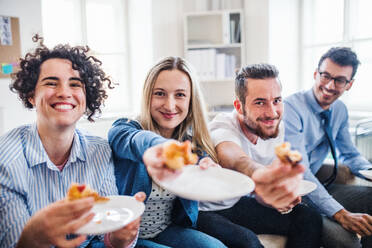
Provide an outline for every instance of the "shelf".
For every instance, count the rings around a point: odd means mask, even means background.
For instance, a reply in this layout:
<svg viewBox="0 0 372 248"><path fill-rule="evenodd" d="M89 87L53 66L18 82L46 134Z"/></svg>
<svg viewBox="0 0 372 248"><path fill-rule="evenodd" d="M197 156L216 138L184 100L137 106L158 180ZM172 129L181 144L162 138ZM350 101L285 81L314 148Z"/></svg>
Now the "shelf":
<svg viewBox="0 0 372 248"><path fill-rule="evenodd" d="M245 50L244 19L242 10L222 10L220 11L210 11L195 13L187 13L184 17L184 56L195 69L197 75L201 83L201 87L203 94L206 98L206 103L210 106L227 104L231 104L235 98L234 89L235 73L245 62Z"/></svg>

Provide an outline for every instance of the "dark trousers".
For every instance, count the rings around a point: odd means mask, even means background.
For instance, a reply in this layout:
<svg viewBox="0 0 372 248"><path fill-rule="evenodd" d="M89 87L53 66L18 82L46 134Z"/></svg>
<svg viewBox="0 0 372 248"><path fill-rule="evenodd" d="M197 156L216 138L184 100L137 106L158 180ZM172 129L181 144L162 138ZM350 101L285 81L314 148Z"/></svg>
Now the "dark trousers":
<svg viewBox="0 0 372 248"><path fill-rule="evenodd" d="M354 213L366 213L372 216L372 187L351 185L333 184L328 188L328 192L347 210ZM362 247L372 247L372 236L362 237Z"/></svg>
<svg viewBox="0 0 372 248"><path fill-rule="evenodd" d="M271 234L284 235L288 237L286 247L291 248L302 248L313 247L319 248L321 243L322 223L322 218L316 211L302 204L296 206L290 214L280 214L277 210L262 205L253 198L249 197L242 197L234 206L228 209L217 211L200 211L197 226L198 230L208 234L220 240L228 247L263 247L256 235L259 234Z"/></svg>
<svg viewBox="0 0 372 248"><path fill-rule="evenodd" d="M352 174L347 166L341 164L339 167L336 181L327 188L327 191L347 210L354 213L364 213L372 215L372 187L347 184L353 180L355 176ZM355 233L352 233L343 228L340 224L332 219L324 220L323 237L323 243L326 248L359 248L361 244ZM327 179L333 170L333 165L323 165L316 175L320 182L323 182L326 177ZM368 248L372 247L372 236L362 237L362 248ZM305 196L302 200L307 202L310 207L312 204ZM318 208L313 205L316 210Z"/></svg>

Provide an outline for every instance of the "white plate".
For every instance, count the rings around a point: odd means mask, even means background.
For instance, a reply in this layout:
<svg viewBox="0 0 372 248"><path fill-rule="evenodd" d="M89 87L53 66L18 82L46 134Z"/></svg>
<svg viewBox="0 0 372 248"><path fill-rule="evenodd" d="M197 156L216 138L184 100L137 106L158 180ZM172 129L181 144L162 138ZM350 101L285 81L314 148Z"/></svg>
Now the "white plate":
<svg viewBox="0 0 372 248"><path fill-rule="evenodd" d="M367 179L371 179L372 181L372 170L359 170L359 173L366 177Z"/></svg>
<svg viewBox="0 0 372 248"><path fill-rule="evenodd" d="M79 234L101 234L114 231L119 229L123 227L132 221L136 219L144 212L145 206L142 202L138 202L134 197L128 196L121 196L109 196L110 200L108 202L95 204L91 211L95 213L94 219L79 229L76 233Z"/></svg>
<svg viewBox="0 0 372 248"><path fill-rule="evenodd" d="M317 188L317 185L314 183L310 181L306 180L302 180L300 184L299 195L302 196L303 196L311 192Z"/></svg>
<svg viewBox="0 0 372 248"><path fill-rule="evenodd" d="M254 182L249 177L235 171L217 167L210 167L204 170L200 169L199 166L190 165L185 167L184 167L182 172L177 178L160 181L158 180L154 180L158 185L183 198L192 200L203 201L217 201L229 199L246 195L254 190Z"/></svg>

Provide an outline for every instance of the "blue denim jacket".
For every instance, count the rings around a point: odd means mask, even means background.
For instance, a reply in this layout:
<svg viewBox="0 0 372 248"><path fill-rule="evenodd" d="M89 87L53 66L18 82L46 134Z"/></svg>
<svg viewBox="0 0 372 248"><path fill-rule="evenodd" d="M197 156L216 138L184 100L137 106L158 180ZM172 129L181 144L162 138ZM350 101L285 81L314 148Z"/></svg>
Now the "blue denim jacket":
<svg viewBox="0 0 372 248"><path fill-rule="evenodd" d="M148 174L142 159L144 152L149 148L153 146L168 141L165 138L151 131L144 130L137 121L122 118L114 122L112 127L109 132L108 137L109 143L113 151L116 182L118 189L120 195L133 195L138 192L141 191L145 192L148 197L150 195L152 186L152 180ZM198 202L188 200L181 198L177 198L172 214L173 223L184 226L195 226L198 214Z"/></svg>

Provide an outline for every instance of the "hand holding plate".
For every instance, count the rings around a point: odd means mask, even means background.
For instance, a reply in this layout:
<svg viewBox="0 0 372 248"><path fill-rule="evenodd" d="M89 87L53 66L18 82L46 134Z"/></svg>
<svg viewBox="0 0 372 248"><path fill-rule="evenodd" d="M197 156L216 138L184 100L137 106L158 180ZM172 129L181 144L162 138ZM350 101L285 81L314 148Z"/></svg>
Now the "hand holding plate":
<svg viewBox="0 0 372 248"><path fill-rule="evenodd" d="M275 208L284 208L294 202L299 195L298 190L305 168L303 165L299 164L296 166L289 166L280 162L279 160L275 160L271 165L259 168L252 175L252 179L256 182L256 187L255 191L258 196L262 199L264 203L270 205Z"/></svg>
<svg viewBox="0 0 372 248"><path fill-rule="evenodd" d="M65 200L62 200L51 204L37 212L34 216L32 216L25 226L22 233L17 247L48 247L52 246L67 247L75 247L81 244L86 238L84 235L78 237L70 240L66 240L66 235L74 232L92 220L94 213L87 214L92 208L94 204L94 199L90 197L79 200L69 202Z"/></svg>
<svg viewBox="0 0 372 248"><path fill-rule="evenodd" d="M124 227L120 229L109 234L110 243L115 247L126 247L131 243L133 242L136 237L137 233L138 233L141 219L141 217L139 217ZM136 200L140 202L144 202L146 195L144 192L139 192L134 195Z"/></svg>
<svg viewBox="0 0 372 248"><path fill-rule="evenodd" d="M208 157L206 157L202 158L199 162L199 164L200 168L204 170L204 169L208 169L210 167L214 167L221 168L221 166L213 161L212 159Z"/></svg>

